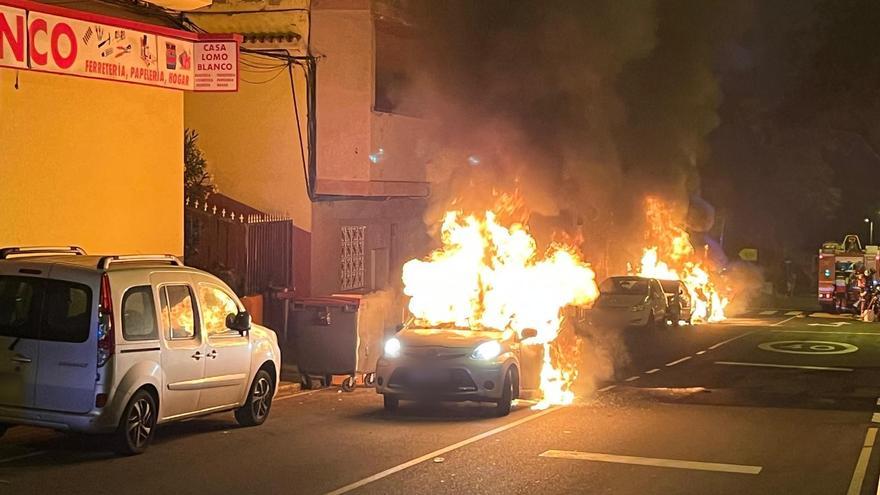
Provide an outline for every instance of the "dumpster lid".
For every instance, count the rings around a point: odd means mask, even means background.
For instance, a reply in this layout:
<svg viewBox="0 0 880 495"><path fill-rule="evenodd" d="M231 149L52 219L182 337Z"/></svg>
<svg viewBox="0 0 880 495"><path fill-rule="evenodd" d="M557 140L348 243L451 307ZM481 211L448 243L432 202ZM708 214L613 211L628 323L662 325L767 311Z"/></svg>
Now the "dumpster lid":
<svg viewBox="0 0 880 495"><path fill-rule="evenodd" d="M359 306L360 302L361 296L357 295L343 295L335 294L330 296L296 298L294 301L296 305L315 307L340 306Z"/></svg>

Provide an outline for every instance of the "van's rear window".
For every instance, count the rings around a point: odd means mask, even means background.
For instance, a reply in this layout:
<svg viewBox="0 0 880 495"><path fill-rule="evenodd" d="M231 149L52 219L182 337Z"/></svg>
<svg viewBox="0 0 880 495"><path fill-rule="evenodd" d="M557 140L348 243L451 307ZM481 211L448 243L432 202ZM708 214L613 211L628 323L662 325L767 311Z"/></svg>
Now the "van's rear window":
<svg viewBox="0 0 880 495"><path fill-rule="evenodd" d="M68 342L83 342L88 339L91 323L91 291L88 286L71 282L32 277L0 276L0 336Z"/></svg>

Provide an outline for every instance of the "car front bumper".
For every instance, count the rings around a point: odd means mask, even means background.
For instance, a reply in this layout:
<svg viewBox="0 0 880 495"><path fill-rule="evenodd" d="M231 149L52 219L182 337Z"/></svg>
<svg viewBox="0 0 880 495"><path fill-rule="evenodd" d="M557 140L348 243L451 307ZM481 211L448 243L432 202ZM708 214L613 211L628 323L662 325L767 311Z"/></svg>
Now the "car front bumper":
<svg viewBox="0 0 880 495"><path fill-rule="evenodd" d="M376 389L378 393L403 399L457 401L490 401L499 400L502 396L505 374L510 364L501 359L484 362L465 357L449 360L429 361L403 356L395 359L380 358L377 364L376 375Z"/></svg>

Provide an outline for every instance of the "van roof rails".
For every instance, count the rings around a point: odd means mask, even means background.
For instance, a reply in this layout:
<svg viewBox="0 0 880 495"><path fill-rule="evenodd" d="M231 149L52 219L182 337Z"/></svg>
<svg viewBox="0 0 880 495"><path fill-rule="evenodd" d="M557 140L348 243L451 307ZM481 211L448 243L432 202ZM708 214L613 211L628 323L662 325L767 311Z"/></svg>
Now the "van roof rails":
<svg viewBox="0 0 880 495"><path fill-rule="evenodd" d="M123 263L152 262L167 263L173 266L184 266L182 262L174 255L167 254L165 255L124 255L104 256L99 259L97 266L98 269L106 270L113 264Z"/></svg>
<svg viewBox="0 0 880 495"><path fill-rule="evenodd" d="M38 256L49 255L72 255L83 256L87 254L81 247L75 246L14 246L10 247L0 248L0 259L8 259L12 257Z"/></svg>

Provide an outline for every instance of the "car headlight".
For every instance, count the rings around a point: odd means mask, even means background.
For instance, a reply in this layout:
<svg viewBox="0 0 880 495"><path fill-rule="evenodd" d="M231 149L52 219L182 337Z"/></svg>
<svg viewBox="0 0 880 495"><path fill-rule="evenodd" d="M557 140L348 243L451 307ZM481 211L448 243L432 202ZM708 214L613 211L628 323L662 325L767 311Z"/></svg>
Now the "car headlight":
<svg viewBox="0 0 880 495"><path fill-rule="evenodd" d="M488 341L477 346L471 356L472 359L485 360L490 360L500 355L502 348L500 343L496 341Z"/></svg>
<svg viewBox="0 0 880 495"><path fill-rule="evenodd" d="M396 338L392 338L387 340L384 346L384 356L390 358L394 358L399 357L401 350L402 346L400 341Z"/></svg>

